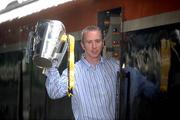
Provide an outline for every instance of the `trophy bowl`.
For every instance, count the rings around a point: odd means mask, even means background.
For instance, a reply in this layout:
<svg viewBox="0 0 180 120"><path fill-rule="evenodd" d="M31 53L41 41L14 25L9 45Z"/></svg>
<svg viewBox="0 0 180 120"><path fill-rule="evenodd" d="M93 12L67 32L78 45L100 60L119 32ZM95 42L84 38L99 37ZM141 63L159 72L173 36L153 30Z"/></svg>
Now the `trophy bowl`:
<svg viewBox="0 0 180 120"><path fill-rule="evenodd" d="M38 67L43 68L48 68L52 66L52 62L54 58L55 54L59 52L60 44L60 40L61 36L65 34L65 28L62 22L61 22L57 20L42 20L37 23L35 29L35 36L33 40L33 61Z"/></svg>

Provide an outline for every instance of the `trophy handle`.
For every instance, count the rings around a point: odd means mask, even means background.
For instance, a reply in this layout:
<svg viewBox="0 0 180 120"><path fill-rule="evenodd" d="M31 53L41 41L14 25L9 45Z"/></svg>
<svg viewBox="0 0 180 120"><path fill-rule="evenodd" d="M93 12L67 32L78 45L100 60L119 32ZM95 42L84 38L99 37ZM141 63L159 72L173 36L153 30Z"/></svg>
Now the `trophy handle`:
<svg viewBox="0 0 180 120"><path fill-rule="evenodd" d="M68 48L68 42L67 38L68 40L67 35L62 35L62 37L60 39L60 44L58 50L59 48L58 52L59 50L59 53L55 53L53 57L53 60L57 60L56 61L54 64L55 67L59 67L62 61L62 59L63 59L66 52Z"/></svg>
<svg viewBox="0 0 180 120"><path fill-rule="evenodd" d="M33 46L34 42L35 32L31 31L32 32L29 32L27 41L27 45L25 46L27 46L25 50L25 61L26 63L30 63L31 57L32 59L34 49Z"/></svg>

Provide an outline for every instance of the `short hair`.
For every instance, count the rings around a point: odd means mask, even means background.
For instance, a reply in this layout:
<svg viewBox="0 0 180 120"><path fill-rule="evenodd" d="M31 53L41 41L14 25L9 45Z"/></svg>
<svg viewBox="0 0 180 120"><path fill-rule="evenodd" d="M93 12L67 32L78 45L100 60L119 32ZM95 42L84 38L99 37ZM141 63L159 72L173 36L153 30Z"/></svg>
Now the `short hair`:
<svg viewBox="0 0 180 120"><path fill-rule="evenodd" d="M81 35L81 42L85 41L84 40L84 34L91 31L99 31L101 34L101 38L102 36L101 30L98 26L92 25L86 27L82 30Z"/></svg>

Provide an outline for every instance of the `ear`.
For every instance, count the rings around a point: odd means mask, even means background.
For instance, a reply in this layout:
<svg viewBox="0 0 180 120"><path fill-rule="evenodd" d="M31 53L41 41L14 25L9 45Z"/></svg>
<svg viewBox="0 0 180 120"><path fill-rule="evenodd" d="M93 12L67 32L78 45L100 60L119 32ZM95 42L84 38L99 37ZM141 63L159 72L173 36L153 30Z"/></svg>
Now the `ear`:
<svg viewBox="0 0 180 120"><path fill-rule="evenodd" d="M81 42L80 41L82 49L85 50L84 44Z"/></svg>

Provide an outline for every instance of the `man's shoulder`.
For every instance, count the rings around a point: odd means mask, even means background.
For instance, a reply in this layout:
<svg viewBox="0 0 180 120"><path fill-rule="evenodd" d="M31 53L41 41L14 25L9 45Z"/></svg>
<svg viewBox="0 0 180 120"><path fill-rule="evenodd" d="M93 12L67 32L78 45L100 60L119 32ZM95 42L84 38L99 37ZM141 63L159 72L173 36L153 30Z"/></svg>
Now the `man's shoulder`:
<svg viewBox="0 0 180 120"><path fill-rule="evenodd" d="M111 62L115 64L119 64L120 62L120 61L112 57L102 57L103 59L103 61L107 62Z"/></svg>

